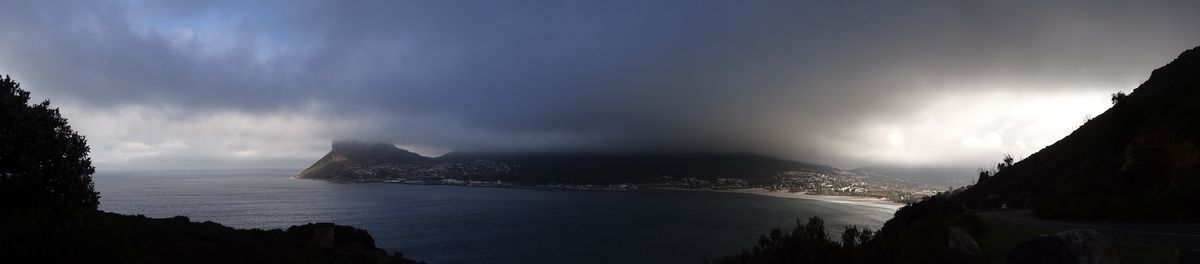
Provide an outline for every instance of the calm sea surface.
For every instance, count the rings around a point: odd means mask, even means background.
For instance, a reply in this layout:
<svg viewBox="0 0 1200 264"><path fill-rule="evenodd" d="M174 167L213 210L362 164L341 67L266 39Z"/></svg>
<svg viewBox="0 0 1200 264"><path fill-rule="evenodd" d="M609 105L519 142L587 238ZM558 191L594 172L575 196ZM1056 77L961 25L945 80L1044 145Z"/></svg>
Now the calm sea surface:
<svg viewBox="0 0 1200 264"><path fill-rule="evenodd" d="M796 218L823 217L830 231L852 224L876 229L893 214L891 209L748 194L684 191L638 191L616 192L580 191L547 191L497 188L387 184L344 184L289 178L299 172L292 170L199 170L195 171L100 171L94 177L95 187L101 194L101 210L126 214L142 214L152 217L188 216L194 221L213 221L237 228L280 228L312 222L333 222L355 226L369 231L383 249L402 252L407 257L432 263L698 263L705 257L717 257L747 249L759 235L774 227L792 227Z"/></svg>

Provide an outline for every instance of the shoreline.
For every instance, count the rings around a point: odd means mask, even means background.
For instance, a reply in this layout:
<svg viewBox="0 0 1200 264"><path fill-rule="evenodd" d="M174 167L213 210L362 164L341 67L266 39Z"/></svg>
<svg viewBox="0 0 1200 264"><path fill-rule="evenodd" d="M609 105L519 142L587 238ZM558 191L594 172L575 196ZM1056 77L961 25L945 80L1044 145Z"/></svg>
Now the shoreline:
<svg viewBox="0 0 1200 264"><path fill-rule="evenodd" d="M413 185L426 185L489 188L505 188L544 191L637 191L641 190L694 191L749 194L782 198L803 199L821 201L833 203L856 205L885 209L895 212L906 204L879 198L859 196L817 195L800 192L772 191L762 188L724 189L696 188L668 187L644 187L627 190L588 190L570 189L525 185L485 185L426 183L422 184L395 182L343 182L347 183L367 183ZM292 179L303 180L313 180L293 176Z"/></svg>
<svg viewBox="0 0 1200 264"><path fill-rule="evenodd" d="M772 191L761 188L733 189L723 189L719 190L711 189L699 189L677 188L666 187L664 188L650 188L644 190L665 190L688 191L700 191L730 193L739 193L785 198L815 200L833 203L858 205L886 209L893 211L897 211L906 204L879 198L856 196L818 195L809 194L802 192Z"/></svg>

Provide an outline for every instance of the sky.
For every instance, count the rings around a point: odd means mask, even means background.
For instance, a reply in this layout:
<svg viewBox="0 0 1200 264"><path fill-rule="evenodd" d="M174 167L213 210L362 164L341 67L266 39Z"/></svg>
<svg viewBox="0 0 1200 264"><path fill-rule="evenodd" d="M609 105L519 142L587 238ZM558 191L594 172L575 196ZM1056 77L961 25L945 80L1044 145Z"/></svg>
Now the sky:
<svg viewBox="0 0 1200 264"><path fill-rule="evenodd" d="M1129 92L1181 52L1200 44L1200 2L1116 1L446 1L51 1L6 1L0 21L0 73L11 75L37 100L49 99L88 140L97 169L144 168L304 168L328 151L331 140L348 139L388 142L430 156L453 151L686 151L751 152L847 168L870 165L971 166L994 164L1005 152L1022 158L1056 141L1108 107L1111 92Z"/></svg>

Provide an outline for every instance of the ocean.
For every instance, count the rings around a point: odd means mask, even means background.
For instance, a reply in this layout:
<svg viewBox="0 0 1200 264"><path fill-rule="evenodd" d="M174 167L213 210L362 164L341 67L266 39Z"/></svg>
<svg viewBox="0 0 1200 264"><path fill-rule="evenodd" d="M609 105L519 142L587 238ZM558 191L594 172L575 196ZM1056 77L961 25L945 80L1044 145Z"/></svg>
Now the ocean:
<svg viewBox="0 0 1200 264"><path fill-rule="evenodd" d="M760 235L775 227L793 227L797 220L817 216L824 218L828 230L835 236L847 225L866 226L876 230L895 213L892 209L851 204L737 193L655 190L631 191L552 191L506 188L330 182L293 179L298 170L227 170L103 171L94 174L95 189L101 194L100 210L159 218L184 215L195 221L214 221L231 227L273 229L314 222L333 222L369 230L380 247L392 252L402 252L407 258L435 263L699 263L706 257L719 257L748 249Z"/></svg>

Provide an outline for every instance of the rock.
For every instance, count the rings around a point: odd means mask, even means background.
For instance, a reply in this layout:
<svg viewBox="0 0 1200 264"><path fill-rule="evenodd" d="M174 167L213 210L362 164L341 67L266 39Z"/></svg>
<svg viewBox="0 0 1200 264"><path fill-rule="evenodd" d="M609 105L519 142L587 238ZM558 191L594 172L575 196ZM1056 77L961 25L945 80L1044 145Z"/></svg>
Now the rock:
<svg viewBox="0 0 1200 264"><path fill-rule="evenodd" d="M948 242L947 247L951 250L954 263L982 263L983 256L982 251L977 243L970 234L969 234L960 227L950 227L948 234Z"/></svg>
<svg viewBox="0 0 1200 264"><path fill-rule="evenodd" d="M1009 263L1048 263L1063 264L1068 263L1091 264L1114 264L1120 262L1114 251L1109 248L1103 236L1091 229L1075 229L1054 234L1038 236L1025 241L1020 244L1010 252L1007 259Z"/></svg>

